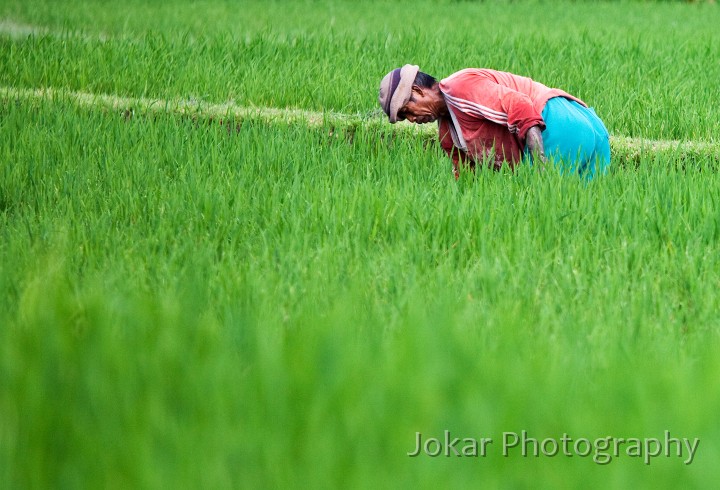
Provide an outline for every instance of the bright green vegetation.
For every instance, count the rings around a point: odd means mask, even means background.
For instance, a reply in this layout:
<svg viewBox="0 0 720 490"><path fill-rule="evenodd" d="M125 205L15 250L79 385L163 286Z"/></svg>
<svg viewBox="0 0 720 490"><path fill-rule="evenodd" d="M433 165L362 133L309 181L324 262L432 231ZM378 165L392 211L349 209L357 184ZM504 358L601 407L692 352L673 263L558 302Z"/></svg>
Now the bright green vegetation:
<svg viewBox="0 0 720 490"><path fill-rule="evenodd" d="M393 67L412 61L440 78L466 66L485 66L520 73L567 90L594 105L612 133L658 139L718 139L720 124L713 102L719 99L720 46L716 41L720 12L716 5L634 3L630 4L418 1L410 2L241 2L130 2L126 8L109 7L106 1L62 2L5 1L0 6L0 16L14 21L3 25L11 34L0 38L0 84L24 87L61 87L98 93L159 98L187 97L216 102L235 100L238 104L364 113L375 109L378 80ZM26 36L30 26L40 26L54 35Z"/></svg>
<svg viewBox="0 0 720 490"><path fill-rule="evenodd" d="M720 347L720 225L717 156L641 155L637 168L618 159L610 175L590 183L524 167L514 174L482 171L453 181L448 159L424 139L390 126L360 125L349 131L249 119L224 121L159 112L129 114L60 100L0 98L0 404L0 486L10 488L211 488L594 487L709 488L719 479ZM717 96L717 46L708 35L718 19L717 7L668 4L567 4L554 14L533 3L451 3L455 18L438 18L436 2L417 3L417 25L402 22L409 4L258 4L205 3L112 6L105 3L5 2L0 7L0 18L13 19L16 32L0 36L0 84L20 88L50 87L127 96L167 97L357 113L374 111L378 78L411 55L440 74L473 63L520 71L579 93L595 105L615 134L712 140L719 126L706 99ZM702 440L691 466L682 457L654 458L650 466L624 454L603 466L581 457L501 457L501 433L524 430L534 437L663 437L663 433ZM446 429L461 437L493 437L487 458L408 458L417 431L440 437ZM489 51L448 49L432 27L459 42L454 25L468 26L471 14L481 19L471 44L491 43ZM45 26L52 35L17 35L20 26ZM513 30L483 35L494 22ZM570 27L567 40L548 20ZM530 11L537 22L508 9ZM549 26L525 35L530 24Z"/></svg>

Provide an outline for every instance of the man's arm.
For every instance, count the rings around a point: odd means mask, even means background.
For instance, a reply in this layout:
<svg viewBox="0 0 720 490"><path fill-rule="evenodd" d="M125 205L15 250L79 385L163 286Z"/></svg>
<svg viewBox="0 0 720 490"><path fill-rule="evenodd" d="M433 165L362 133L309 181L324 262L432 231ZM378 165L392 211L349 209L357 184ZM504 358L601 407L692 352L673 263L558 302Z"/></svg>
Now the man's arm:
<svg viewBox="0 0 720 490"><path fill-rule="evenodd" d="M540 128L538 125L532 127L527 131L526 138L526 146L529 151L533 156L540 159L541 163L545 163L546 159L544 151L544 147Z"/></svg>

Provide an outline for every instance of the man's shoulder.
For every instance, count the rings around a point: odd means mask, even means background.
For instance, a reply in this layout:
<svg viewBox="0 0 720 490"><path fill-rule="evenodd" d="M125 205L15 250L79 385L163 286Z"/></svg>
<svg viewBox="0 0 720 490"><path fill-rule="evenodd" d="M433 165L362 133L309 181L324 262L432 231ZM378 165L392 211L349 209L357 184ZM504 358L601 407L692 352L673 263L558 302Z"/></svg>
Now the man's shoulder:
<svg viewBox="0 0 720 490"><path fill-rule="evenodd" d="M456 72L441 80L441 84L450 83L450 84L459 82L458 81L479 76L484 76L488 70L481 68L466 68Z"/></svg>
<svg viewBox="0 0 720 490"><path fill-rule="evenodd" d="M493 77L494 70L479 68L467 68L456 72L441 80L440 85L441 90L446 93L451 93L454 91L461 90L471 84L475 84L480 82L483 80L491 80Z"/></svg>

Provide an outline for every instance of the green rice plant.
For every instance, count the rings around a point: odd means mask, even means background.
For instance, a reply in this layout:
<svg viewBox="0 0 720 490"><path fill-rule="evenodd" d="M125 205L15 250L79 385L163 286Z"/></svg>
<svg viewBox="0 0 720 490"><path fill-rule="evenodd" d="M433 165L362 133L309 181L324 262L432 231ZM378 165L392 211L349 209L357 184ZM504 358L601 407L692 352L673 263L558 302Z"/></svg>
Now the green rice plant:
<svg viewBox="0 0 720 490"><path fill-rule="evenodd" d="M610 174L589 183L525 166L516 171L464 173L456 183L445 155L417 134L361 124L348 133L331 126L244 119L211 120L166 112L129 113L78 105L75 100L5 98L0 102L0 234L0 347L0 479L6 487L357 487L505 486L580 487L607 481L617 486L706 487L716 480L718 388L718 258L717 173L705 170L713 159L683 170L680 153L638 153L638 168L615 165ZM523 430L536 437L661 437L666 430L678 437L701 438L696 458L657 457L649 464L622 454L603 466L586 457L501 456L501 433ZM408 457L417 433L442 436L444 429L461 436L494 438L486 458Z"/></svg>
<svg viewBox="0 0 720 490"><path fill-rule="evenodd" d="M596 487L709 488L717 481L718 343L718 125L711 102L717 98L717 6L676 3L414 2L129 2L111 10L105 2L7 2L0 4L0 341L0 486L10 488L86 487L351 488L404 487ZM457 182L429 130L384 124L376 106L377 83L389 68L411 61L440 76L472 64L516 71L575 93L595 106L612 131L614 163L608 175L590 182L522 165L516 172L465 171ZM501 454L502 433L524 431L535 438L662 438L665 433L700 440L695 456L630 457L625 451L603 462L587 456ZM459 437L493 438L485 457L409 457L417 434L442 438L445 430Z"/></svg>
<svg viewBox="0 0 720 490"><path fill-rule="evenodd" d="M567 90L595 106L613 134L651 139L716 140L719 129L711 101L718 98L718 66L707 61L720 56L714 37L720 14L716 6L647 2L600 3L486 2L363 2L359 8L354 2L243 2L242 8L231 2L132 2L119 9L107 9L103 2L33 2L7 1L0 8L5 33L0 32L0 84L28 88L54 87L99 94L166 99L187 99L218 103L233 101L240 105L363 114L377 109L376 97L379 80L392 68L411 61L441 78L467 66L484 66L519 73Z"/></svg>

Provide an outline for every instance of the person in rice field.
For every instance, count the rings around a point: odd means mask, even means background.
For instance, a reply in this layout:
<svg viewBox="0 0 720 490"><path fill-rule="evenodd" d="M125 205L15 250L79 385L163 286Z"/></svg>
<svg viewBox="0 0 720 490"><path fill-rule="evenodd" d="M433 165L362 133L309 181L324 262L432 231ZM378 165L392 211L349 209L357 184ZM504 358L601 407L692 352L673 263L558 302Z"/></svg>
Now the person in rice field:
<svg viewBox="0 0 720 490"><path fill-rule="evenodd" d="M477 164L488 164L498 170L506 162L512 169L523 160L543 165L548 161L552 161L565 171L579 174L589 179L606 172L610 164L609 134L605 126L593 109L580 99L556 88L550 88L529 78L497 70L469 68L461 70L439 81L430 75L419 71L419 66L407 64L388 73L381 81L379 92L379 103L392 124L404 120L421 124L438 121L440 145L452 160L455 178L459 178L459 165L465 164L472 168Z"/></svg>

